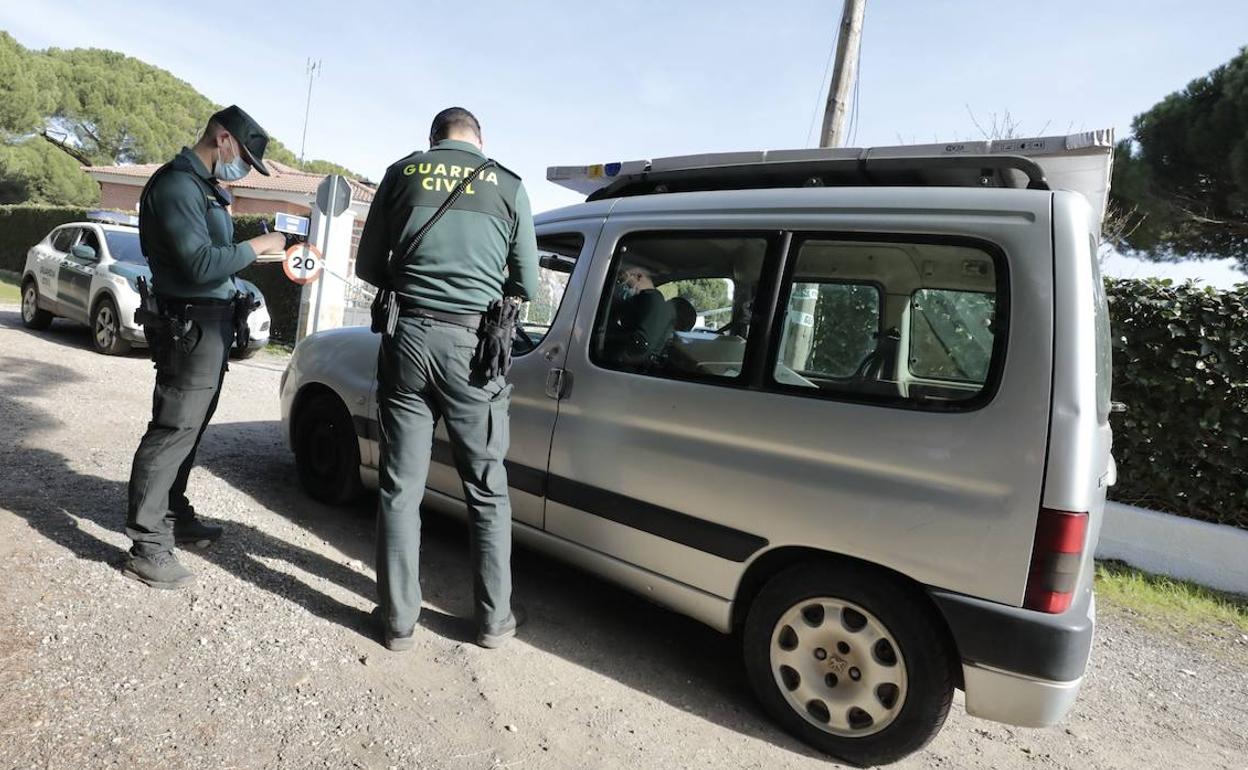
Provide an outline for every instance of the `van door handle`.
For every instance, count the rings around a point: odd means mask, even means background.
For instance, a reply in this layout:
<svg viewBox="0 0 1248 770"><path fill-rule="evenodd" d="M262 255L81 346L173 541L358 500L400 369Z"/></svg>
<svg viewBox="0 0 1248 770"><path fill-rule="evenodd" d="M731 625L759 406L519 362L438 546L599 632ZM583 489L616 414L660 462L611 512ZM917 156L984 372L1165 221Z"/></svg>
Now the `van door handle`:
<svg viewBox="0 0 1248 770"><path fill-rule="evenodd" d="M570 389L571 378L569 373L564 369L560 368L553 368L548 371L546 381L545 392L548 397L557 400L564 398Z"/></svg>

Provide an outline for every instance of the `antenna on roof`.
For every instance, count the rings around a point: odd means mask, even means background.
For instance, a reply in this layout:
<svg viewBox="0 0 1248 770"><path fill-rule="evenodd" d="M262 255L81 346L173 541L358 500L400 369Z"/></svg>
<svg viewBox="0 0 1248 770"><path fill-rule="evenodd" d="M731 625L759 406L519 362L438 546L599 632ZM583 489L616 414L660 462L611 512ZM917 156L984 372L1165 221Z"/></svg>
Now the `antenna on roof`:
<svg viewBox="0 0 1248 770"><path fill-rule="evenodd" d="M308 57L306 66L308 81L308 91L305 106L305 119L303 128L299 158L300 165L304 162L307 129L310 111L310 103L314 78L318 76L323 66L320 59L314 61Z"/></svg>

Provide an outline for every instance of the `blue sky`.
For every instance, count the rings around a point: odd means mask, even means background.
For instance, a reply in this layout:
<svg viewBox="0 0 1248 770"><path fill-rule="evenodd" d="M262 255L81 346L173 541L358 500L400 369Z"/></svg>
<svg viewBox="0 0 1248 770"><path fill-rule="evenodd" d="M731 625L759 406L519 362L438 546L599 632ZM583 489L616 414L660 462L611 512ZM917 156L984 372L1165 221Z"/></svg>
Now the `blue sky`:
<svg viewBox="0 0 1248 770"><path fill-rule="evenodd" d="M472 109L483 122L488 153L523 176L537 211L579 201L578 196L544 181L545 167L700 152L808 146L817 139L828 53L836 35L840 5L836 0L571 2L539 0L450 4L375 0L231 3L132 0L101 13L99 1L30 0L0 5L0 26L29 48L97 46L119 50L169 70L221 104L237 102L297 152L304 114L305 62L309 55L323 60L323 74L315 83L306 151L378 178L387 164L425 143L429 120L438 109L455 103ZM1241 0L1051 0L1047 3L967 0L867 0L855 146L981 138L968 110L983 124L1008 111L1025 135L1112 127L1125 136L1135 115L1235 55L1248 41L1248 3ZM1208 264L1197 271L1220 284L1230 277Z"/></svg>

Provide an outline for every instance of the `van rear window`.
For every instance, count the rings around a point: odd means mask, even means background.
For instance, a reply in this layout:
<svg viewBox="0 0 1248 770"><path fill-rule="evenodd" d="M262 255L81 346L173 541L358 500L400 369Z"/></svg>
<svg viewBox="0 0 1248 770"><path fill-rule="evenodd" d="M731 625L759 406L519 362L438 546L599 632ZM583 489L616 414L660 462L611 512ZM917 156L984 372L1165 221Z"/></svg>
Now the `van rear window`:
<svg viewBox="0 0 1248 770"><path fill-rule="evenodd" d="M987 247L963 240L924 236L832 236L811 234L794 237L777 323L779 327L771 384L780 389L811 395L939 409L969 409L986 399L1004 354L1005 272L999 265L1002 257Z"/></svg>

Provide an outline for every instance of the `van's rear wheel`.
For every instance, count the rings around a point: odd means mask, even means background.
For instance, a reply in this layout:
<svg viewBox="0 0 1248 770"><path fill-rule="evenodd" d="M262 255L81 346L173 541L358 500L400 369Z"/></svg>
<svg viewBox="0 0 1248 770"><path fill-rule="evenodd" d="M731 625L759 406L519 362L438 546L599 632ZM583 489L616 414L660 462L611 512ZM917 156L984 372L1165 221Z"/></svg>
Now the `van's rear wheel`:
<svg viewBox="0 0 1248 770"><path fill-rule="evenodd" d="M360 458L358 441L349 412L338 397L331 393L321 392L310 395L308 401L299 407L294 427L294 441L297 471L303 488L316 500L331 504L345 504L358 498L363 491L360 475Z"/></svg>
<svg viewBox="0 0 1248 770"><path fill-rule="evenodd" d="M751 605L744 629L744 658L750 682L765 709L791 733L824 752L861 766L891 763L925 746L943 726L955 687L951 652L938 618L909 585L879 570L832 563L809 564L789 568L767 583Z"/></svg>

